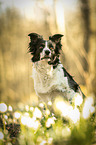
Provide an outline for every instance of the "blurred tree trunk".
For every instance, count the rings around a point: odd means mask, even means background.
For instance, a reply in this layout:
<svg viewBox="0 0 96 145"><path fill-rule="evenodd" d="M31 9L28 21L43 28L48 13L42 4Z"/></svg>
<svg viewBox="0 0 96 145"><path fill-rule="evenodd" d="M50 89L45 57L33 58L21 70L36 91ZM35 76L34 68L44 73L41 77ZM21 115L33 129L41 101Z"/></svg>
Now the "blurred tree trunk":
<svg viewBox="0 0 96 145"><path fill-rule="evenodd" d="M95 14L94 16L95 7L96 3L95 0L91 1L92 0L80 0L81 11L81 15L83 23L83 35L84 45L84 49L86 53L86 57L87 58L83 57L83 67L85 71L85 78L88 91L92 93L96 94L96 90L95 88L96 84L95 71L95 52L96 54L95 45L95 37L96 31L95 18L94 20ZM93 28L94 26L95 24L95 29Z"/></svg>
<svg viewBox="0 0 96 145"><path fill-rule="evenodd" d="M84 33L83 31L84 37L84 48L86 52L86 54L88 54L90 48L89 44L90 46L89 42L90 36L90 17L89 4L89 0L80 0L81 6L81 15L83 22L83 29ZM85 60L83 60L84 62L83 66L85 71L88 71L89 67L88 69L88 63L86 58L82 58ZM85 56L87 57L89 56Z"/></svg>
<svg viewBox="0 0 96 145"><path fill-rule="evenodd" d="M89 72L89 77L88 84L90 92L93 92L95 95L96 97L96 0L89 0L90 6L90 31L91 29L90 34L90 51L88 55L89 61L89 69L90 67Z"/></svg>

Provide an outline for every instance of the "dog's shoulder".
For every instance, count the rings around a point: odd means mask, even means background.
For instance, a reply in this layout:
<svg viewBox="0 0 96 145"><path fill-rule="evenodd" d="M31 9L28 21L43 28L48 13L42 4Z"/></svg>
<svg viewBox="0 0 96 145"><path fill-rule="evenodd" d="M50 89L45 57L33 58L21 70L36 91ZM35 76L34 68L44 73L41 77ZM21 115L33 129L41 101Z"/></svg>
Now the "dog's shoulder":
<svg viewBox="0 0 96 145"><path fill-rule="evenodd" d="M78 92L79 86L75 81L73 78L67 71L63 66L62 68L64 73L64 77L67 77L68 81L69 87L75 91L76 92Z"/></svg>
<svg viewBox="0 0 96 145"><path fill-rule="evenodd" d="M62 67L64 74L65 78L66 76L68 80L68 84L71 89L75 91L74 92L80 93L83 97L84 99L86 97L81 90L80 86L79 85L67 71L64 67Z"/></svg>

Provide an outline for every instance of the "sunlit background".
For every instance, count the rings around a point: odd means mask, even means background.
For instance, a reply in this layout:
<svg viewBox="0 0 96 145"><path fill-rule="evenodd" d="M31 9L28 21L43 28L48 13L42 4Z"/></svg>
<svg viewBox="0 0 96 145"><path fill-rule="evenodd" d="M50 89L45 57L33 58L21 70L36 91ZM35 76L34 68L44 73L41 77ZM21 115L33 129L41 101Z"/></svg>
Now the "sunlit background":
<svg viewBox="0 0 96 145"><path fill-rule="evenodd" d="M96 103L95 99L96 91L96 74L95 70L96 64L96 1L94 0L0 0L0 145L62 145L96 145L96 109L95 107ZM52 103L50 99L49 102L40 102L34 90L34 85L32 77L32 66L31 57L28 51L28 45L29 41L28 34L32 32L38 33L41 35L43 35L44 39L48 39L50 35L53 35L57 33L63 34L62 43L61 59L62 63L67 70L74 78L81 88L86 97L84 100L81 95L76 94L73 98L71 104L59 96Z"/></svg>
<svg viewBox="0 0 96 145"><path fill-rule="evenodd" d="M24 104L29 104L31 105L38 102L38 98L36 97L33 85L33 81L31 77L32 73L32 62L30 61L31 57L28 53L28 45L29 41L28 34L31 32L35 32L41 34L46 40L51 35L56 33L60 33L64 35L62 39L62 45L63 43L61 54L61 60L64 66L67 70L74 78L81 87L85 95L90 95L95 96L96 92L96 85L95 70L96 60L95 62L96 54L96 44L95 40L96 30L96 18L95 7L96 3L95 0L0 0L0 101L11 105L15 108L19 106L23 103Z"/></svg>

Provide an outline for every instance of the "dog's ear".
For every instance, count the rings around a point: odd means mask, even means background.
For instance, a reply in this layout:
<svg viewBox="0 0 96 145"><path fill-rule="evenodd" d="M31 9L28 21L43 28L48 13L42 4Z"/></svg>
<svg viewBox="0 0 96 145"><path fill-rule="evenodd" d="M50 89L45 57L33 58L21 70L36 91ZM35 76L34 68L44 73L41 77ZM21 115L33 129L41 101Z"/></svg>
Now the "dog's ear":
<svg viewBox="0 0 96 145"><path fill-rule="evenodd" d="M57 43L61 41L61 37L63 37L63 35L61 34L56 34L52 36L49 36L49 40L53 41L53 42Z"/></svg>
<svg viewBox="0 0 96 145"><path fill-rule="evenodd" d="M30 36L31 42L36 43L39 38L43 39L42 38L42 36L36 33L32 33L28 34L29 38Z"/></svg>

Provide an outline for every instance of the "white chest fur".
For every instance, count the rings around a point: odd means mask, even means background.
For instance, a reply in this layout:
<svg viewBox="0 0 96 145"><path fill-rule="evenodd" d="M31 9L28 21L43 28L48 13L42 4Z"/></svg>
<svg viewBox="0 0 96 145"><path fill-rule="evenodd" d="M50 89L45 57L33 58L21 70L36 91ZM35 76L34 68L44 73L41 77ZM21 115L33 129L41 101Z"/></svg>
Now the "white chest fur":
<svg viewBox="0 0 96 145"><path fill-rule="evenodd" d="M44 94L47 94L48 97L48 94L51 94L51 92L55 92L55 91L57 92L58 91L66 94L68 96L63 96L66 97L69 99L73 96L75 92L69 88L68 81L67 77L64 77L64 73L62 67L63 67L62 64L59 64L56 69L51 69L53 68L50 64L49 66L47 60L44 60L34 63L33 68L33 74L32 76L34 80L34 88L38 96L39 95L41 98L43 94L44 97ZM50 97L52 98L53 96L51 95Z"/></svg>

